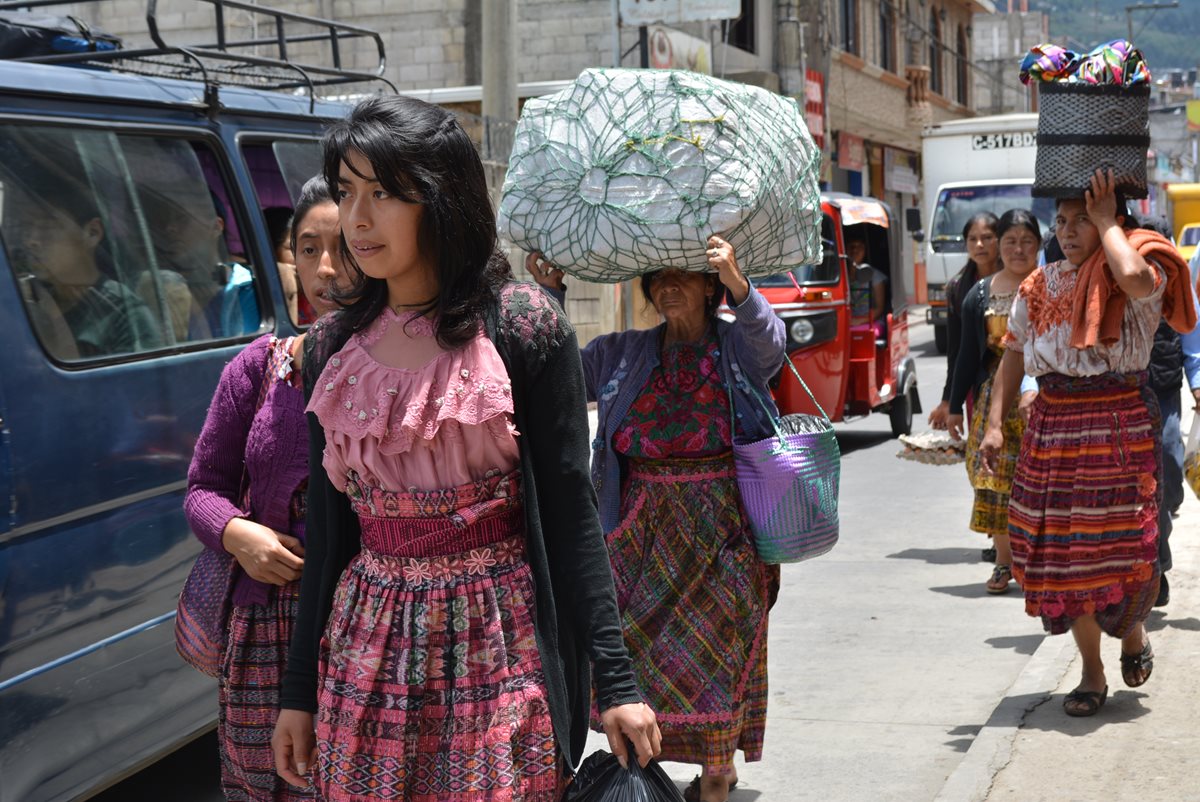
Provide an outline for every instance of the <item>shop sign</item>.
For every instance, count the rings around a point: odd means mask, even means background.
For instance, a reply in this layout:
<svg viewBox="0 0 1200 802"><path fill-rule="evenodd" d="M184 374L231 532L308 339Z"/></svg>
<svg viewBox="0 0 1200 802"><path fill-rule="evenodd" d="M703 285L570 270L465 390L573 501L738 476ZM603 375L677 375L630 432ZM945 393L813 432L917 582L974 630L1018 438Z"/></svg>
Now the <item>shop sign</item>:
<svg viewBox="0 0 1200 802"><path fill-rule="evenodd" d="M619 5L620 23L625 26L642 26L654 24L674 25L679 23L723 19L737 19L741 14L741 0L620 0Z"/></svg>
<svg viewBox="0 0 1200 802"><path fill-rule="evenodd" d="M824 80L823 74L815 70L807 69L805 75L804 113L806 124L818 148L825 149L825 103Z"/></svg>
<svg viewBox="0 0 1200 802"><path fill-rule="evenodd" d="M884 152L884 186L886 190L899 193L917 194L919 190L919 179L916 163L917 159L916 154L885 147Z"/></svg>
<svg viewBox="0 0 1200 802"><path fill-rule="evenodd" d="M852 171L862 171L866 162L865 143L863 138L843 131L838 133L837 146L837 166L842 169Z"/></svg>

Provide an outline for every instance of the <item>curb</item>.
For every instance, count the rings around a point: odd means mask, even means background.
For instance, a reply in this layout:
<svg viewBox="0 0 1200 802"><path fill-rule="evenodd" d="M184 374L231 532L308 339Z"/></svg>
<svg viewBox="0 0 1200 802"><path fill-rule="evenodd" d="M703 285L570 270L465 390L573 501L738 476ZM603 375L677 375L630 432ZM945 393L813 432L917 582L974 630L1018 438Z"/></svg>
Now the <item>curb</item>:
<svg viewBox="0 0 1200 802"><path fill-rule="evenodd" d="M1044 639L1010 687L972 743L962 761L947 778L933 802L983 802L987 797L997 774L1009 763L1017 734L1027 714L1047 700L1059 685L1077 654L1073 638L1068 634L1060 636L1045 635Z"/></svg>

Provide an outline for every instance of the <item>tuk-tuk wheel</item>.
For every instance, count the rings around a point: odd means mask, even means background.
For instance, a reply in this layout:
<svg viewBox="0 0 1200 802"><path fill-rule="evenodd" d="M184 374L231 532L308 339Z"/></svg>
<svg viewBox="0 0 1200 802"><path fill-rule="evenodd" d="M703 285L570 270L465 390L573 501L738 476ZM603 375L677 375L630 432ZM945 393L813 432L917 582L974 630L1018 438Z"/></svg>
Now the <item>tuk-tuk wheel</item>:
<svg viewBox="0 0 1200 802"><path fill-rule="evenodd" d="M911 386L908 391L894 399L890 404L889 413L892 435L896 437L911 434L913 418L913 396L914 390Z"/></svg>

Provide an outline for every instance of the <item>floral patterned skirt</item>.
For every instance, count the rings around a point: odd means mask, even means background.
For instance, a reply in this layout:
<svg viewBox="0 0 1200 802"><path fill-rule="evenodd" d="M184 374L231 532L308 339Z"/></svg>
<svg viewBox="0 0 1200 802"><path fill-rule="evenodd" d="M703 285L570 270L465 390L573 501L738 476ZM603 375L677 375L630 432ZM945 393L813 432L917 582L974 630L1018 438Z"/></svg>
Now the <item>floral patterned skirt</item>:
<svg viewBox="0 0 1200 802"><path fill-rule="evenodd" d="M1025 424L1017 405L1013 405L1003 425L1004 444L997 457L995 473L988 473L983 467L979 446L985 433L991 404L995 373L995 369L982 384L978 397L973 405L966 452L966 467L974 492L974 502L969 526L971 530L991 536L1008 533L1008 510L1012 481L1025 428Z"/></svg>
<svg viewBox="0 0 1200 802"><path fill-rule="evenodd" d="M317 725L319 789L329 801L402 800L409 802L553 802L561 792L563 773L551 722L546 686L534 631L534 585L525 555L524 516L510 474L499 498L494 481L427 493L352 494L363 530L363 551L349 564L338 586L321 651Z"/></svg>
<svg viewBox="0 0 1200 802"><path fill-rule="evenodd" d="M767 566L758 557L740 503L732 457L730 453L705 459L633 460L622 506L623 519L607 538L625 640L633 662L634 672L647 704L655 710L662 734L662 760L699 764L712 773L731 773L735 750L742 749L747 762L761 760L767 708L767 641L768 611L779 584L779 566Z"/></svg>
<svg viewBox="0 0 1200 802"><path fill-rule="evenodd" d="M1161 472L1160 424L1157 401L1146 383L1146 373L1075 377L1052 374L1039 379L1039 396L1034 403L1012 486L1009 527L1014 559L1012 572L1024 591L1028 615L1041 617L1046 630L1054 635L1068 631L1073 620L1093 613L1104 632L1122 638L1146 618L1157 595L1160 574L1157 562L1159 479Z"/></svg>

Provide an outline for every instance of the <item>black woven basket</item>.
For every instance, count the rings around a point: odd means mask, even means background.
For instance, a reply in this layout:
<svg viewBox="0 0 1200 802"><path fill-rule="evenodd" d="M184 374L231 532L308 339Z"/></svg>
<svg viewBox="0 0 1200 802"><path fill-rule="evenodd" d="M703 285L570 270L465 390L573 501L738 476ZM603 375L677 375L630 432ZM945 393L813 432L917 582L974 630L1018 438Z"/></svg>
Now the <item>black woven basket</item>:
<svg viewBox="0 0 1200 802"><path fill-rule="evenodd" d="M1150 142L1148 119L1150 87L1145 84L1131 87L1074 83L1045 82L1039 84L1039 109L1035 179L1032 194L1039 197L1080 198L1088 187L1090 179L1096 169L1112 169L1119 189L1128 198L1144 198L1148 195L1146 160Z"/></svg>

